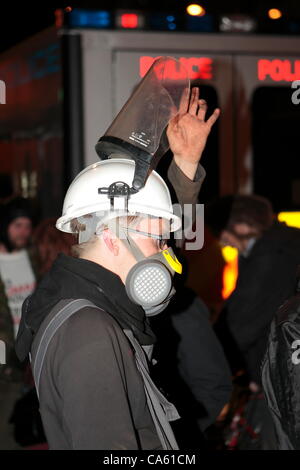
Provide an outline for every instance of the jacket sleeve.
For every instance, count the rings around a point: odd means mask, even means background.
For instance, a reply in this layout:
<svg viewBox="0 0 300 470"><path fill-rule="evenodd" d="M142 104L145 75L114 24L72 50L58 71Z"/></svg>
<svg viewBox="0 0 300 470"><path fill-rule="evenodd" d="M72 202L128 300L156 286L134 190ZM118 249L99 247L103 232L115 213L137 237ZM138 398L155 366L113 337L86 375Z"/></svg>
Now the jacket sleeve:
<svg viewBox="0 0 300 470"><path fill-rule="evenodd" d="M199 192L206 175L204 168L199 164L195 177L193 181L191 180L182 172L173 159L169 167L168 172L168 178L174 189L176 194L177 199L180 205L187 204L196 204Z"/></svg>
<svg viewBox="0 0 300 470"><path fill-rule="evenodd" d="M202 224L201 217L198 221L198 216L196 210L196 206L198 199L198 195L206 174L204 168L199 164L193 181L188 178L180 169L173 159L168 170L168 179L176 195L177 201L181 208L181 211L184 211L184 204L190 205L190 209L185 213L184 222L184 235L187 239L185 241L183 237L177 238L176 245L184 251L185 246L185 242L188 239L193 240L195 236L196 227Z"/></svg>
<svg viewBox="0 0 300 470"><path fill-rule="evenodd" d="M65 335L64 348L65 356L62 363L58 365L59 375L58 388L63 400L63 421L66 431L70 437L73 449L115 450L138 449L139 447L130 407L123 359L125 354L132 354L129 344L121 344L119 334L115 330L114 326L99 320L99 313L95 312L98 316L97 322L93 320L93 313L88 313L83 322L76 325L77 320L73 317Z"/></svg>

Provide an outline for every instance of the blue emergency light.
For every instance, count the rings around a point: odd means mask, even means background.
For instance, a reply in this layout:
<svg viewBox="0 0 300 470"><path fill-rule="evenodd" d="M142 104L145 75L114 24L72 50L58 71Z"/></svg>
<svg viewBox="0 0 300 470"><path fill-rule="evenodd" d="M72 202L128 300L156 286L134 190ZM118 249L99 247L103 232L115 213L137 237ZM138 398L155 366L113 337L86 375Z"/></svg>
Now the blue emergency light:
<svg viewBox="0 0 300 470"><path fill-rule="evenodd" d="M150 29L155 30L167 30L174 31L178 29L178 20L177 15L176 15L172 13L161 13L157 12L159 13L154 13L149 15L149 19L148 20Z"/></svg>
<svg viewBox="0 0 300 470"><path fill-rule="evenodd" d="M99 11L88 10L78 9L73 9L68 15L68 22L69 26L74 27L96 28L100 29L101 28L112 28L112 17L111 12L103 10Z"/></svg>

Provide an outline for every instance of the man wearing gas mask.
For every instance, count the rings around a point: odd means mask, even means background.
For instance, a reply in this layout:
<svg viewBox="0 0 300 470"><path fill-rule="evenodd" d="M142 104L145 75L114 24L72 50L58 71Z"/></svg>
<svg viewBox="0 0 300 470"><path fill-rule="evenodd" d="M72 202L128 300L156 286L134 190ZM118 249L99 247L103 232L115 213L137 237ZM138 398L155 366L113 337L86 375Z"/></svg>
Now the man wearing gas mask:
<svg viewBox="0 0 300 470"><path fill-rule="evenodd" d="M174 214L169 191L163 179L154 171L149 170L161 137L156 124L150 128L154 131L156 144L149 150L153 142L146 131L130 132L129 140L109 130L97 151L103 160L88 167L75 178L65 197L63 214L56 223L58 229L78 234L77 257L60 255L33 295L25 301L16 347L18 356L22 360L30 353L43 423L50 449L98 449L123 450L178 449L169 421L179 418L175 408L155 386L149 375L148 362L155 339L146 315L154 315L165 308L174 292L172 279L174 274L181 272L181 264L167 244L168 235L180 227L181 219ZM142 94L147 80L160 96L160 109L171 109L161 121L163 128L169 122L167 135L174 158L169 171L169 179L184 196L184 202L195 202L204 176L204 171L199 163L210 129L218 117L219 109L215 111L209 119L205 120L206 104L200 100L198 90L193 88L191 95L185 83L180 94L180 105L175 113L170 88L164 87L161 75L165 64L160 61L159 72L153 68L143 80L135 93ZM128 121L134 115L128 112Z"/></svg>

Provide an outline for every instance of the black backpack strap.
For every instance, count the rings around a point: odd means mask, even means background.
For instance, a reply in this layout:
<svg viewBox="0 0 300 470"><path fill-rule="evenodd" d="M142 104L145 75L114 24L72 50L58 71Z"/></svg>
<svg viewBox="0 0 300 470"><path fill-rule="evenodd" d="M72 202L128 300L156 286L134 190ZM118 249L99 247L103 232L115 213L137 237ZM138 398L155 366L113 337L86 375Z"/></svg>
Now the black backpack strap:
<svg viewBox="0 0 300 470"><path fill-rule="evenodd" d="M36 388L37 394L39 397L39 386L41 374L47 350L51 340L62 324L75 313L85 307L92 307L102 310L87 299L67 299L59 302L51 311L42 324L34 341L32 350L33 364L32 370Z"/></svg>
<svg viewBox="0 0 300 470"><path fill-rule="evenodd" d="M145 393L148 407L158 435L164 450L178 450L179 448L172 429L168 421L174 421L180 418L177 410L173 404L168 401L156 386L149 375L149 370L144 349L141 346L134 336L131 330L123 330L125 334L132 346L135 353L135 359L138 371L139 371L143 380Z"/></svg>

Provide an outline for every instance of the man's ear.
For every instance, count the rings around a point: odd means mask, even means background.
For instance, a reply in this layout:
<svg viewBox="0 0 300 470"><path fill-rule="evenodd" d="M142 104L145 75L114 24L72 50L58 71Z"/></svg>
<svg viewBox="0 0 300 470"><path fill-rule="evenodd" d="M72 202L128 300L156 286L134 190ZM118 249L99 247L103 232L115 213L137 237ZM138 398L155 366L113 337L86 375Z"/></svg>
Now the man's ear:
<svg viewBox="0 0 300 470"><path fill-rule="evenodd" d="M119 242L116 236L108 229L107 229L102 232L102 237L104 242L106 246L109 250L114 256L118 256L119 252Z"/></svg>

